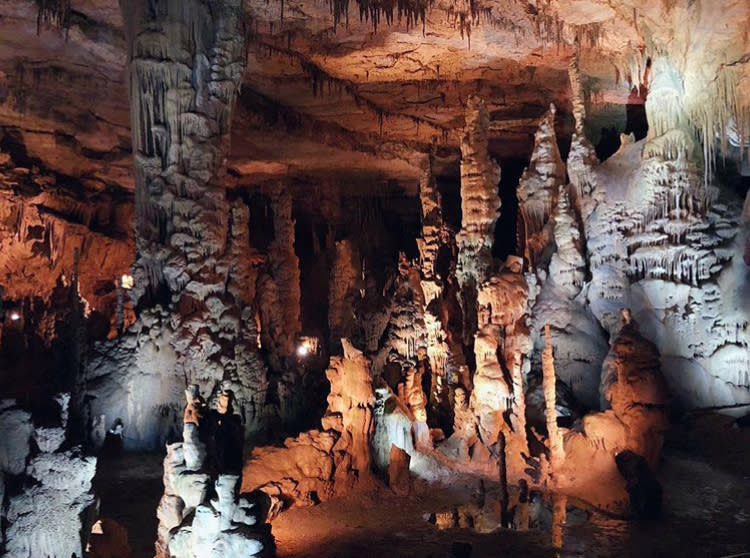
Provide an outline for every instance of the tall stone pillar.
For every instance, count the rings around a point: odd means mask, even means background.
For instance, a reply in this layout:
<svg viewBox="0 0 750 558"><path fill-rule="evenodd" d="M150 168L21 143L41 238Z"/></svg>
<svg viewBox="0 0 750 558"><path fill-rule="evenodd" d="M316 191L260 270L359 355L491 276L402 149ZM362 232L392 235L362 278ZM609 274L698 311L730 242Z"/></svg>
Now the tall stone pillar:
<svg viewBox="0 0 750 558"><path fill-rule="evenodd" d="M493 273L493 263L492 252L495 225L498 218L501 205L498 189L501 171L496 161L489 156L488 145L489 114L483 101L474 95L467 100L464 134L461 139L461 183L462 227L457 236L458 252L458 261L456 275L462 292L461 301L464 314L464 340L467 345L477 329L476 305L477 289Z"/></svg>
<svg viewBox="0 0 750 558"><path fill-rule="evenodd" d="M212 398L222 389L233 391L247 434L259 428L266 396L266 371L258 352L254 316L254 273L250 260L248 209L242 202L229 202L224 181L233 109L245 70L245 35L241 0L166 0L162 1L134 0L122 3L129 40L129 69L132 141L134 159L136 260L133 268L134 284L131 294L140 320L109 347L97 347L99 367L88 370L84 389L92 394L91 419L111 423L115 417L124 420L127 443L133 447L160 447L168 429L175 430L181 390L188 384L196 384Z"/></svg>

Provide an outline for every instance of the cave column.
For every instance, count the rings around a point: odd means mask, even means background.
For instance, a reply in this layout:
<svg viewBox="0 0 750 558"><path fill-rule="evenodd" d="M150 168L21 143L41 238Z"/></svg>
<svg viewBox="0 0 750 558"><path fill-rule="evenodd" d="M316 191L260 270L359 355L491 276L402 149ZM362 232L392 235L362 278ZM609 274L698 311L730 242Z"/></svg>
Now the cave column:
<svg viewBox="0 0 750 558"><path fill-rule="evenodd" d="M176 370L158 370L162 374L176 373L189 383L198 383L206 393L215 393L219 382L229 383L243 409L243 416L248 425L257 420L264 395L265 372L258 356L253 335L244 335L245 325L252 325L251 296L236 285L230 286L230 275L240 267L245 267L249 240L242 228L247 225L248 215L228 201L224 181L229 144L231 117L246 65L242 4L239 0L224 0L208 3L197 0L169 0L162 2L133 1L125 14L130 42L130 97L136 188L136 256L133 297L141 314L159 306L168 313L172 339L176 357Z"/></svg>
<svg viewBox="0 0 750 558"><path fill-rule="evenodd" d="M467 101L464 132L461 139L461 185L462 227L457 236L458 256L456 275L462 292L461 299L464 315L464 340L467 345L477 329L476 303L477 289L483 282L489 278L493 270L492 248L494 239L494 230L501 205L498 189L501 171L499 165L489 155L488 146L489 114L483 101L478 96L470 96Z"/></svg>
<svg viewBox="0 0 750 558"><path fill-rule="evenodd" d="M424 297L424 318L427 341L426 353L429 360L431 377L430 386L430 393L426 394L429 400L431 409L441 420L452 415L448 384L450 380L448 373L449 363L456 362L456 357L448 342L448 334L441 318L441 313L447 313L446 302L443 298L443 284L437 270L438 259L441 249L449 249L450 233L443 219L441 201L432 167L432 154L425 162L420 178L419 189L422 223L422 235L417 241L421 262L421 287Z"/></svg>
<svg viewBox="0 0 750 558"><path fill-rule="evenodd" d="M272 383L277 393L281 417L285 424L292 422L304 405L304 401L296 396L303 396L298 386L299 375L296 354L296 346L301 330L301 294L299 261L295 249L295 222L293 218L293 198L286 184L280 183L270 193L274 238L269 246L267 264L258 282L257 295L261 321L261 342L268 355Z"/></svg>

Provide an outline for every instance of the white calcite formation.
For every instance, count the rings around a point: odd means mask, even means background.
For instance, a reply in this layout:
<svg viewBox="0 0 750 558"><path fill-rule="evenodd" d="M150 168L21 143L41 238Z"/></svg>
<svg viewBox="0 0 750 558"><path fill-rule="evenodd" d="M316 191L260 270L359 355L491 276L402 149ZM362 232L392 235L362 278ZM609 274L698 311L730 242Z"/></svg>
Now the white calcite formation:
<svg viewBox="0 0 750 558"><path fill-rule="evenodd" d="M223 391L216 411L209 411L196 384L184 392L187 400L183 416L183 442L167 445L167 454L164 460L164 492L157 510L158 526L156 548L156 558L251 557L274 556L274 546L269 527L265 523L267 510L261 504L261 495L239 494L240 476L235 471L228 453L235 452L241 454L242 437L232 440L230 431L234 420L231 410L231 393ZM208 441L210 456L204 441L202 437ZM234 442L240 447L226 447Z"/></svg>
<svg viewBox="0 0 750 558"><path fill-rule="evenodd" d="M0 490L0 518L2 522L0 545L4 540L4 557L13 558L47 557L52 558L83 558L87 540L98 511L98 501L90 489L96 466L96 458L85 455L80 446L65 445L67 438L69 394L61 394L55 398L59 421L54 425L33 426L30 414L20 410L9 399L0 402L0 424L5 431L2 437L3 443L10 445L0 452L4 459L0 464L0 488L11 483L16 488L12 491Z"/></svg>
<svg viewBox="0 0 750 558"><path fill-rule="evenodd" d="M577 48L575 53L569 61L568 72L571 89L571 98L575 123L575 128L571 138L571 143L566 165L571 187L571 194L580 215L587 217L590 211L593 200L599 197L601 190L597 186L593 168L599 164L594 147L585 135L584 128L584 122L586 111L580 67L579 52Z"/></svg>
<svg viewBox="0 0 750 558"><path fill-rule="evenodd" d="M599 183L606 186L606 201L600 202L585 223L592 280L585 290L587 302L597 319L612 335L618 331L620 309L629 307L645 335L656 344L670 389L681 403L689 407L707 407L747 403L750 399L747 317L741 293L745 281L741 241L737 234L740 215L739 203L728 197L717 200L718 189L706 183L695 161L680 95L681 81L673 68L665 61L653 64L653 85L659 93L647 99L647 112L660 114L644 142L624 145L618 153L595 170Z"/></svg>
<svg viewBox="0 0 750 558"><path fill-rule="evenodd" d="M263 419L268 374L258 352L251 270L247 209L227 201L224 179L231 116L245 65L244 35L241 2L223 0L210 7L196 0L186 2L171 0L154 11L150 2L136 1L127 14L131 46L130 75L132 129L136 185L136 258L132 295L140 310L140 318L127 334L110 345L97 347L80 386L90 402L91 428L100 424L107 430L119 417L124 423L126 448L157 448L163 443L165 430L175 429L175 415L186 380L199 385L204 393L215 393L219 382L229 382L235 394L248 436L258 429Z"/></svg>
<svg viewBox="0 0 750 558"><path fill-rule="evenodd" d="M583 246L582 240L576 217L570 204L567 188L562 185L558 196L558 201L554 219L553 237L556 249L550 260L549 269L549 277L556 285L559 291L563 293L569 298L574 298L582 288L585 276L585 263L582 252Z"/></svg>

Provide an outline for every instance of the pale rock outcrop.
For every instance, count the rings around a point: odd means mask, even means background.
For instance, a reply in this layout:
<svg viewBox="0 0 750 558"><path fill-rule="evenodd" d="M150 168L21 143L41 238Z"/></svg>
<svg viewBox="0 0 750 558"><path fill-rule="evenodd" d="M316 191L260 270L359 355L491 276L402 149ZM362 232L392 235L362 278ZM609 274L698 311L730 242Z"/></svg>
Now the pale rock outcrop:
<svg viewBox="0 0 750 558"><path fill-rule="evenodd" d="M36 449L33 454L29 453L29 443L32 436L30 415L14 408L11 402L5 400L3 409L0 413L0 425L14 428L15 432L3 440L15 442L12 452L2 453L7 456L1 472L2 477L13 475L15 485L22 489L8 493L0 489L2 517L2 533L5 544L3 556L9 558L24 558L39 556L54 558L82 557L91 528L98 512L98 501L90 489L96 466L96 458L84 454L80 446L63 446L67 439L69 393L56 396L58 420L55 426L38 426L32 431Z"/></svg>

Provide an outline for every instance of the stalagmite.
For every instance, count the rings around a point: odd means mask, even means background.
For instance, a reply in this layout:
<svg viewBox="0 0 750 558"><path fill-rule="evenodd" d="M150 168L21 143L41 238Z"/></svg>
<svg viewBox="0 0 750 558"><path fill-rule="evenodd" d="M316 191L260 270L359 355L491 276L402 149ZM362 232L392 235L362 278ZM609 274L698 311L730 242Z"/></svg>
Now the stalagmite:
<svg viewBox="0 0 750 558"><path fill-rule="evenodd" d="M461 140L461 193L462 223L461 230L456 237L458 248L458 259L456 275L462 290L462 298L461 302L464 314L464 339L470 339L476 329L476 318L473 314L476 301L476 292L480 284L489 278L493 270L492 248L494 240L494 230L501 205L498 189L500 178L500 166L489 156L488 145L489 116L484 102L478 96L469 96L466 106L464 131Z"/></svg>
<svg viewBox="0 0 750 558"><path fill-rule="evenodd" d="M184 412L183 443L167 444L167 454L164 461L164 492L157 510L159 521L156 558L201 558L214 555L218 551L227 558L273 556L273 541L258 494L239 494L242 447L242 429L237 416L233 415L231 391L222 391L215 410L208 411L197 388L194 384L185 394L187 402ZM208 454L201 438L208 440ZM237 454L240 459L235 459L231 454Z"/></svg>
<svg viewBox="0 0 750 558"><path fill-rule="evenodd" d="M432 170L431 158L429 156L421 174L419 184L419 192L421 207L422 236L416 240L420 254L426 305L429 305L438 294L437 285L433 287L427 285L438 281L438 275L436 267L440 249L445 243L446 232L442 214L441 202L440 197Z"/></svg>
<svg viewBox="0 0 750 558"><path fill-rule="evenodd" d="M562 435L557 424L556 401L556 382L553 351L549 326L545 326L545 348L542 361L543 371L543 384L545 397L546 411L546 421L549 445L551 474L553 482L557 475L560 470L565 458Z"/></svg>
<svg viewBox="0 0 750 558"><path fill-rule="evenodd" d="M561 186L558 196L557 208L554 219L554 239L556 250L551 259L549 267L549 276L569 298L573 298L579 293L584 281L585 263L582 253L582 239L576 220L568 201L568 193L566 187Z"/></svg>
<svg viewBox="0 0 750 558"><path fill-rule="evenodd" d="M427 344L427 333L425 328L424 311L425 306L419 270L400 252L398 274L393 281L389 318L378 352L374 359L373 365L375 372L379 375L385 366L390 365L402 370L401 376L405 376L405 367L415 365L418 359L418 351L425 348Z"/></svg>
<svg viewBox="0 0 750 558"><path fill-rule="evenodd" d="M560 156L554 125L556 108L551 104L549 110L541 120L535 136L534 147L529 165L524 172L520 180L517 193L521 218L522 245L525 259L534 267L545 264L546 258L544 253L550 243L552 232L548 225L556 204L560 187L565 184L565 167Z"/></svg>
<svg viewBox="0 0 750 558"><path fill-rule="evenodd" d="M447 303L444 299L444 283L437 270L438 258L442 250L454 252L455 245L451 232L443 219L441 201L432 167L432 156L429 156L420 176L419 191L421 205L422 227L422 235L417 241L421 262L421 289L424 296L425 307L423 311L426 335L426 353L429 360L429 379L430 391L427 395L432 413L437 417L433 421L438 424L451 414L449 386L452 366L457 361L463 361L463 355L458 355L459 348L454 344L452 348L448 341L448 335L441 315Z"/></svg>
<svg viewBox="0 0 750 558"><path fill-rule="evenodd" d="M295 252L295 227L292 215L292 198L288 189L283 188L272 195L272 205L274 229L274 239L269 249L270 274L276 286L278 295L277 310L280 327L274 328L275 338L268 338L268 346L277 348L277 358L293 354L297 337L301 331L300 310L300 281L299 260Z"/></svg>
<svg viewBox="0 0 750 558"><path fill-rule="evenodd" d="M282 447L255 448L249 459L244 465L242 489L246 491L258 489L264 492L276 503L276 507L308 505L329 499L335 495L348 494L356 485L365 486L372 481L371 473L372 451L370 442L373 430L373 410L375 402L369 360L346 340L342 339L343 357L332 357L326 376L331 384L327 410L321 421L321 429L304 432L295 438L287 438Z"/></svg>

